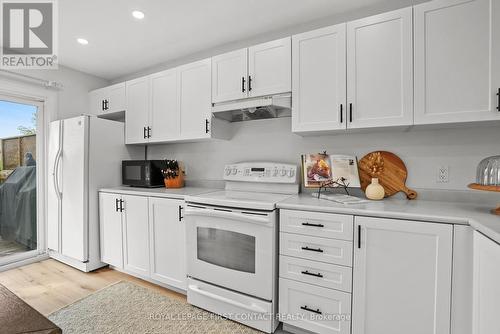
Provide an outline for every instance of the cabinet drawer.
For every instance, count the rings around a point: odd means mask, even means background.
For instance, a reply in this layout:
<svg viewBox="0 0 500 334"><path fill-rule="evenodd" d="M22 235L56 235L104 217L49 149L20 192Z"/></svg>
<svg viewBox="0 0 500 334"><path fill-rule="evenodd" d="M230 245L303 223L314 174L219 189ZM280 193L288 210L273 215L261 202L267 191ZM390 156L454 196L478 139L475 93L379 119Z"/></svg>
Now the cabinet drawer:
<svg viewBox="0 0 500 334"><path fill-rule="evenodd" d="M349 215L332 214L316 212L288 210L280 210L280 227L281 231L306 235L346 240L353 240L353 216Z"/></svg>
<svg viewBox="0 0 500 334"><path fill-rule="evenodd" d="M315 237L309 236L286 233L282 232L280 235L280 254L306 259L347 266L352 267L352 242L348 241Z"/></svg>
<svg viewBox="0 0 500 334"><path fill-rule="evenodd" d="M320 334L333 333L346 334L350 333L351 295L348 293L307 284L286 279L280 278L279 283L279 312L282 317L281 321L288 324Z"/></svg>
<svg viewBox="0 0 500 334"><path fill-rule="evenodd" d="M281 255L280 258L280 268L279 273L280 277L321 286L327 288L341 290L347 292L351 292L352 286L352 269L349 267L334 265L315 261L307 260Z"/></svg>

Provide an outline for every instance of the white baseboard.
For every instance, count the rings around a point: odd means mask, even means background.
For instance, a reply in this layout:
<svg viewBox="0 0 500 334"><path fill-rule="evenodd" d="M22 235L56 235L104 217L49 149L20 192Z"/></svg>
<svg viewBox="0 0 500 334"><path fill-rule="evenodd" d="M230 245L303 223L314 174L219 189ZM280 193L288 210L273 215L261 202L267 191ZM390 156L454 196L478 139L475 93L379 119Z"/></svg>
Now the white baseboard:
<svg viewBox="0 0 500 334"><path fill-rule="evenodd" d="M29 258L17 261L7 264L0 266L0 272L2 272L33 263L38 262L45 260L49 258L49 255L46 253L38 255Z"/></svg>

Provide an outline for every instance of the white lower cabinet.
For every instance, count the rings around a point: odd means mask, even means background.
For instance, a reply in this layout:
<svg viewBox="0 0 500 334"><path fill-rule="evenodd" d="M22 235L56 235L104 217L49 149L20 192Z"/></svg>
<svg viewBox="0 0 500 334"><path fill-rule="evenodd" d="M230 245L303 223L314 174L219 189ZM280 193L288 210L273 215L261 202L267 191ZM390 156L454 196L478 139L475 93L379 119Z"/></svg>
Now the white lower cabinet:
<svg viewBox="0 0 500 334"><path fill-rule="evenodd" d="M149 254L148 202L148 197L139 196L123 195L123 235L124 257L124 270L146 277L149 276L150 263Z"/></svg>
<svg viewBox="0 0 500 334"><path fill-rule="evenodd" d="M99 193L99 200L100 232L100 239L101 261L119 268L123 268L122 222L122 214L119 209L120 207L120 201L122 199L120 194L106 193Z"/></svg>
<svg viewBox="0 0 500 334"><path fill-rule="evenodd" d="M279 311L284 330L298 333L304 330L316 333L327 333L350 334L351 325L352 252L353 246L352 236L353 226L353 216L293 210L280 210L280 228Z"/></svg>
<svg viewBox="0 0 500 334"><path fill-rule="evenodd" d="M293 326L316 333L325 334L335 333L342 334L350 334L350 321L349 321L351 310L351 294L331 289L316 286L292 280L280 278L279 283L280 298L279 302L280 314L285 314L290 319L283 319L284 322Z"/></svg>
<svg viewBox="0 0 500 334"><path fill-rule="evenodd" d="M420 334L424 333L449 334L450 330L453 225L379 218L355 217L355 226L353 285L353 307L352 334Z"/></svg>
<svg viewBox="0 0 500 334"><path fill-rule="evenodd" d="M158 281L180 289L186 289L186 268L185 245L185 226L182 220L182 215L183 201L179 200L156 198L150 198L149 205L150 239L150 250L151 278Z"/></svg>
<svg viewBox="0 0 500 334"><path fill-rule="evenodd" d="M500 286L499 282L500 274L500 245L484 236L478 232L474 232L474 259L473 282L473 334L487 334L500 333L500 323L499 319L500 301Z"/></svg>
<svg viewBox="0 0 500 334"><path fill-rule="evenodd" d="M175 199L161 198L101 192L99 193L100 213L101 248L101 260L130 274L171 286L186 291L185 240L184 225L182 219L183 201Z"/></svg>

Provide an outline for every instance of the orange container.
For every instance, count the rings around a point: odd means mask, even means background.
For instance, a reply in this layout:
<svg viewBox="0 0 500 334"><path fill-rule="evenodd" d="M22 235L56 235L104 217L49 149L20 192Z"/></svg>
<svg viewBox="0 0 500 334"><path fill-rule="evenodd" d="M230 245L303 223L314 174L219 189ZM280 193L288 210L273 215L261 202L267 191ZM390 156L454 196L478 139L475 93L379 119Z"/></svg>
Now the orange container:
<svg viewBox="0 0 500 334"><path fill-rule="evenodd" d="M177 177L168 179L166 178L164 179L165 187L168 188L180 188L184 187L184 173L181 171Z"/></svg>

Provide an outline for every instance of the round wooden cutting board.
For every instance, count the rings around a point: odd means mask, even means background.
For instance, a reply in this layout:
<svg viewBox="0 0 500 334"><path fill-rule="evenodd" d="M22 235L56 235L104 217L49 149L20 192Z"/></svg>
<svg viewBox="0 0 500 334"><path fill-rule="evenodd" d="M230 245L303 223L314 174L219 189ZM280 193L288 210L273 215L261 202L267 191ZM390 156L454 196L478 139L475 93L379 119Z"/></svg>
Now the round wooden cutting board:
<svg viewBox="0 0 500 334"><path fill-rule="evenodd" d="M404 163L397 155L390 152L384 151L375 151L364 156L358 163L359 173L362 191L365 191L366 187L370 184L372 178L378 178L385 191L385 197L389 197L401 191L405 193L408 199L415 199L417 196L417 192L411 189L407 188L405 184L408 172Z"/></svg>

